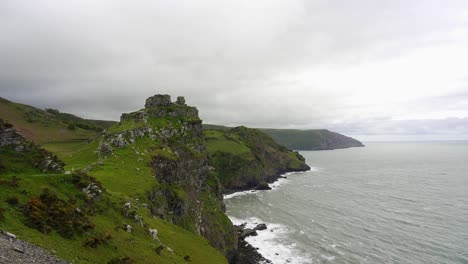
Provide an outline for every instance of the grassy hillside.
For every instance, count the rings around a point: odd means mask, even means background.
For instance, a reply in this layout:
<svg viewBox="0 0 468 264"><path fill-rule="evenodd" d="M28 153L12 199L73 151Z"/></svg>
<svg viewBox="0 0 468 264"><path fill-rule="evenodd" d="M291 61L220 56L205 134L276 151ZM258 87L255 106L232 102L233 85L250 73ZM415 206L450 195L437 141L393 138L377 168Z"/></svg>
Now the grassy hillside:
<svg viewBox="0 0 468 264"><path fill-rule="evenodd" d="M113 121L89 120L85 119L53 109L42 110L31 106L12 102L0 97L0 118L12 124L15 128L19 132L28 139L36 143L41 145L48 150L53 151L60 151L72 153L98 135L98 132L117 123Z"/></svg>
<svg viewBox="0 0 468 264"><path fill-rule="evenodd" d="M264 132L268 134L279 143L291 149L300 150L325 150L354 147L360 147L364 146L362 143L352 138L325 129L309 130L285 129L260 129Z"/></svg>
<svg viewBox="0 0 468 264"><path fill-rule="evenodd" d="M95 131L79 128L69 131L64 121L55 114L21 105L2 101L2 116L4 109L8 110L8 118L24 129L34 130L30 137L58 150L57 154L66 164L65 169L69 174L43 172L36 169L34 162L24 161L35 157L36 153L27 151L13 161L17 164L14 170L8 168L0 172L0 228L15 234L21 239L35 244L55 253L58 257L80 263L228 263L221 250L226 254L231 254L236 244L235 229L223 211L220 199L219 184L215 175L210 173L200 179L203 186L197 193L190 179L186 186L165 181L163 173L155 170L154 159L159 156L157 165L165 163L182 167L182 176L191 175L199 170L202 174L205 170L196 163L204 164L203 138L189 129L200 121L193 118L175 117L161 117L142 120L127 120L109 128L105 134L97 136ZM24 118L25 113L37 113L37 120L30 122ZM148 233L148 229L157 229L157 240ZM73 140L86 138L71 148ZM57 133L50 138L46 132ZM129 233L126 227L127 223L132 227ZM193 184L198 184L198 178L194 178ZM199 211L193 211L195 205Z"/></svg>
<svg viewBox="0 0 468 264"><path fill-rule="evenodd" d="M325 150L354 147L360 147L364 146L362 143L352 138L324 129L305 130L293 129L275 129L257 128L272 137L278 143L285 146L290 149L297 150ZM232 128L218 125L204 124L204 130L215 130L226 131Z"/></svg>
<svg viewBox="0 0 468 264"><path fill-rule="evenodd" d="M282 173L288 171L299 171L309 169L301 155L296 152L293 152L275 142L270 136L256 129L252 129L244 127L239 127L231 129L216 130L211 127L212 129L204 131L209 157L209 162L216 170L219 179L224 187L228 190L234 190L256 188L274 180Z"/></svg>

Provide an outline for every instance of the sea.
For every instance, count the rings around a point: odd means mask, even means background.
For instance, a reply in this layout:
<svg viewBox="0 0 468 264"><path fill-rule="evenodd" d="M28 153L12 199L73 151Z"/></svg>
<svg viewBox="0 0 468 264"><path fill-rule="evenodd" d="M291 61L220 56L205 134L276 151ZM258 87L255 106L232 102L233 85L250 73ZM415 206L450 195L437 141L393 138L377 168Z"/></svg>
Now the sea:
<svg viewBox="0 0 468 264"><path fill-rule="evenodd" d="M246 239L252 245L265 257L275 264L292 263L452 263L468 263L468 142L386 142L382 143L367 143L365 147L323 151L301 151L311 169L307 172L287 173L286 178L269 185L274 189L269 191L245 191L224 196L227 212L234 224L247 223L251 228L260 223L267 223L268 229Z"/></svg>

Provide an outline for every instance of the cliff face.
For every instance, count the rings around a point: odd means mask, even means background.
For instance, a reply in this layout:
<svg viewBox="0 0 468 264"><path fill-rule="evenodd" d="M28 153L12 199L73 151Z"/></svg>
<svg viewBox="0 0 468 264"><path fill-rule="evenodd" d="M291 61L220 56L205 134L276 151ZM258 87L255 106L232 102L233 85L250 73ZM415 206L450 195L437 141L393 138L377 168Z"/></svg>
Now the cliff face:
<svg viewBox="0 0 468 264"><path fill-rule="evenodd" d="M239 127L228 130L206 130L205 133L209 154L209 164L214 167L219 179L227 192L241 190L267 187L266 183L274 182L282 173L292 171L303 171L311 169L299 153L291 151L275 142L271 137L256 129L252 129L244 127Z"/></svg>
<svg viewBox="0 0 468 264"><path fill-rule="evenodd" d="M215 174L210 171L201 121L196 108L185 105L185 100L179 96L176 103L172 103L168 95L156 95L148 99L143 110L122 115L120 124L107 132L99 148L101 155L110 155L113 148L128 148L141 138L151 138L151 143L146 146L146 150L151 160L150 164L155 178L155 185L146 194L152 214L195 233L202 235L209 241L212 246L223 252L230 262L235 261L237 242L236 232L231 222L224 213L221 190Z"/></svg>
<svg viewBox="0 0 468 264"><path fill-rule="evenodd" d="M364 145L357 140L350 137L345 136L341 134L324 129L312 130L281 129L260 129L264 132L268 134L279 143L291 149L300 150L329 150L354 147L363 147Z"/></svg>

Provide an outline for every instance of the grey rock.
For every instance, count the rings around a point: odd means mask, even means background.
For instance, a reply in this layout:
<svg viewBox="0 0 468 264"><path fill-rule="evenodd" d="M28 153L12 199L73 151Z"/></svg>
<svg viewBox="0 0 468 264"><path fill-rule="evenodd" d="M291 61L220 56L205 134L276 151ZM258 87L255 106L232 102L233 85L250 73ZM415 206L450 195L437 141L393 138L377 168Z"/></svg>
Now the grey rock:
<svg viewBox="0 0 468 264"><path fill-rule="evenodd" d="M170 95L162 95L158 94L148 98L146 101L145 106L145 108L166 107L171 105L171 99Z"/></svg>
<svg viewBox="0 0 468 264"><path fill-rule="evenodd" d="M186 105L185 102L185 98L182 96L178 96L176 102L176 104L185 106Z"/></svg>

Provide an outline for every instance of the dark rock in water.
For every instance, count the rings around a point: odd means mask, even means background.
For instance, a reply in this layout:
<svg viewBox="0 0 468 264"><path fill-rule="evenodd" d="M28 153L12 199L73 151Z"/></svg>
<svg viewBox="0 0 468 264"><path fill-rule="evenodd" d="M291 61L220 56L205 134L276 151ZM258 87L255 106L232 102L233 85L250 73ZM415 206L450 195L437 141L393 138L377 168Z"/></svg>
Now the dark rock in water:
<svg viewBox="0 0 468 264"><path fill-rule="evenodd" d="M252 234L254 231L256 236L257 235L255 231L251 229L245 229L245 224L237 226L238 234L239 237L238 242L238 252L236 260L232 263L245 264L271 263L271 261L265 258L258 252L258 248L255 248L247 242L246 243L244 234Z"/></svg>
<svg viewBox="0 0 468 264"><path fill-rule="evenodd" d="M256 236L258 235L256 231L257 230L246 228L248 229L244 229L240 235L241 238L245 238L249 236Z"/></svg>
<svg viewBox="0 0 468 264"><path fill-rule="evenodd" d="M267 225L263 223L261 224L259 224L253 229L257 231L265 230L267 229Z"/></svg>
<svg viewBox="0 0 468 264"><path fill-rule="evenodd" d="M271 190L271 187L267 184L269 183L263 182L261 183L254 189L259 190Z"/></svg>

